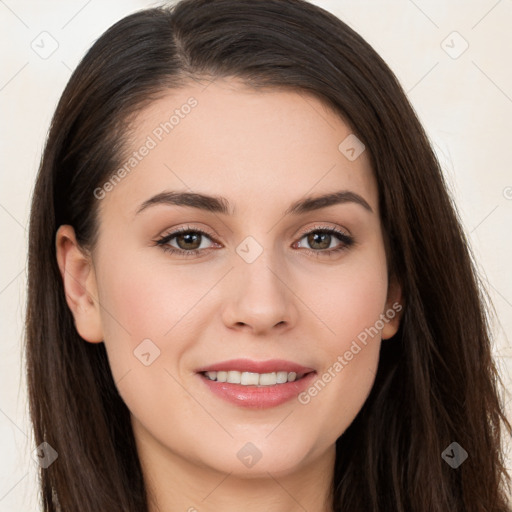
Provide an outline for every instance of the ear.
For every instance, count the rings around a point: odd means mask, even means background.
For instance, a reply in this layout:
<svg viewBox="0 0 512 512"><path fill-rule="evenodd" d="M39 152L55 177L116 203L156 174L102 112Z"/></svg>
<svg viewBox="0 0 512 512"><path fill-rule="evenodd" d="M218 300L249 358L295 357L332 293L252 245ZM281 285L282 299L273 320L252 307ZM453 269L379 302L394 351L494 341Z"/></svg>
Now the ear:
<svg viewBox="0 0 512 512"><path fill-rule="evenodd" d="M76 329L80 336L85 340L92 343L103 342L103 332L101 322L100 308L98 299L96 279L91 257L83 251L77 243L73 227L69 225L61 225L56 234L56 248L57 260L63 282L67 303L73 315Z"/></svg>
<svg viewBox="0 0 512 512"><path fill-rule="evenodd" d="M384 327L382 330L382 339L388 339L395 335L398 330L402 316L404 307L401 286L396 278L392 277L389 281L388 288L388 293L386 303L386 308L383 314L385 315Z"/></svg>

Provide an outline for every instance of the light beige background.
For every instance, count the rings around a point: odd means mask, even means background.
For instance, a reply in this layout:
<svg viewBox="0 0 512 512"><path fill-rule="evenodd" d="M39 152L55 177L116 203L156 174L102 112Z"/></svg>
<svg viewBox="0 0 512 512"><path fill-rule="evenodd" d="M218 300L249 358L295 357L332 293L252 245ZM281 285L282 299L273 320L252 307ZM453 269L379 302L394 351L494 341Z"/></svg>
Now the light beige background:
<svg viewBox="0 0 512 512"><path fill-rule="evenodd" d="M333 12L368 40L396 73L426 129L441 161L488 289L494 301L498 317L495 327L495 353L508 389L512 381L512 349L509 339L512 328L512 274L509 268L512 257L512 176L510 158L512 127L512 32L512 0L475 0L471 1L421 0L362 1L354 0L315 0L316 4ZM158 4L142 0L116 1L83 0L49 1L0 0L1 65L0 70L0 181L0 221L2 237L0 277L1 330L0 357L0 512L38 511L35 463L31 460L32 440L28 418L22 350L22 341L26 275L27 225L30 199L40 155L53 111L72 70L96 38L106 29L128 13ZM45 37L45 48L58 43L56 52L42 59L31 47L41 43ZM510 413L512 402L509 391L505 398Z"/></svg>

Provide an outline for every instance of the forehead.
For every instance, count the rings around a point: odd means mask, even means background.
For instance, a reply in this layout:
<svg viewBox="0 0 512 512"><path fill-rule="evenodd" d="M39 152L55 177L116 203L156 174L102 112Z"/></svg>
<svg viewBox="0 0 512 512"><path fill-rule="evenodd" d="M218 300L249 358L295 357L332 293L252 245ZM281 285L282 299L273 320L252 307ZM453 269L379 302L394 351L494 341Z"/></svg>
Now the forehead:
<svg viewBox="0 0 512 512"><path fill-rule="evenodd" d="M374 211L378 210L376 186L368 156L364 150L357 158L346 152L347 140L353 145L352 128L337 114L314 96L306 93L279 89L252 89L235 80L222 79L206 84L193 83L179 89L170 90L138 113L132 120L127 152L120 165L122 179L117 179L101 205L102 210L112 205L134 213L143 199L165 190L190 190L205 194L229 197L235 212L242 213L250 201L258 201L258 206L279 207L283 209L302 196L321 194L341 189L348 189L363 195Z"/></svg>

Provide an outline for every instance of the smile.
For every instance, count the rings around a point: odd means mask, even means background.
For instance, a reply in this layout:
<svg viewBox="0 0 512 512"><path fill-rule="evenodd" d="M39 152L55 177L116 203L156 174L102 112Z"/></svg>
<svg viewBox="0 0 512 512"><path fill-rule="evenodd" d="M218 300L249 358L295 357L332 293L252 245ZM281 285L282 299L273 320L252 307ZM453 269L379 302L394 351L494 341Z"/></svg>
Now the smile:
<svg viewBox="0 0 512 512"><path fill-rule="evenodd" d="M212 371L204 372L204 375L212 381L225 382L232 384L238 384L246 386L272 386L278 384L283 384L300 380L305 374L298 374L295 372L280 371L268 373L243 372L234 370L229 371Z"/></svg>

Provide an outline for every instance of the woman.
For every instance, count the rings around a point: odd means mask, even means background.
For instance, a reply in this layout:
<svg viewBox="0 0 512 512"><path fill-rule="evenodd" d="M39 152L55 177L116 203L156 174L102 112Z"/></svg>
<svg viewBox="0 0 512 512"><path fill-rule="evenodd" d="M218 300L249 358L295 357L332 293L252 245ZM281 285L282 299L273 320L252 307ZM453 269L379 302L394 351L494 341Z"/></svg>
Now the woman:
<svg viewBox="0 0 512 512"><path fill-rule="evenodd" d="M30 406L36 441L42 451L41 487L45 511L267 510L360 511L508 511L504 487L509 482L500 445L502 430L511 433L498 392L499 377L491 355L486 309L468 246L429 142L393 73L365 41L334 16L302 0L184 0L174 7L143 10L116 23L93 45L70 79L55 113L35 188L30 229L27 353Z"/></svg>

